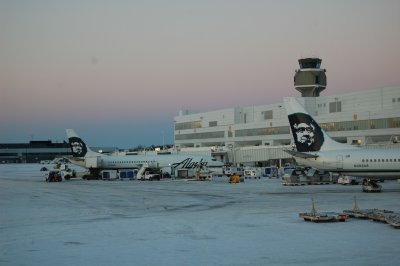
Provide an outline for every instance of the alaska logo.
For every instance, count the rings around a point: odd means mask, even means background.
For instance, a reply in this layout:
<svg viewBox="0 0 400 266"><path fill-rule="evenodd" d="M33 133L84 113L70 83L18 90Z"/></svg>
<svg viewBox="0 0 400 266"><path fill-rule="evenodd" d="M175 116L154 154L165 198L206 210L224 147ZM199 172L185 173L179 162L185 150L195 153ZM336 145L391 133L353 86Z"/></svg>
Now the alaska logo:
<svg viewBox="0 0 400 266"><path fill-rule="evenodd" d="M321 129L317 123L307 114L301 113L295 113L288 116L291 128L297 151L302 152L319 151L321 147L324 142L324 137Z"/></svg>
<svg viewBox="0 0 400 266"><path fill-rule="evenodd" d="M178 163L175 163L171 165L172 167L177 168L185 168L187 169L199 167L202 168L203 166L207 166L209 164L206 162L202 160L204 159L202 159L198 162L194 162L192 158L188 158ZM182 167L179 167L180 166Z"/></svg>
<svg viewBox="0 0 400 266"><path fill-rule="evenodd" d="M69 145L70 143L72 153L74 157L83 157L86 155L87 151L86 145L85 144L80 138L76 137L72 137L70 138L69 139Z"/></svg>

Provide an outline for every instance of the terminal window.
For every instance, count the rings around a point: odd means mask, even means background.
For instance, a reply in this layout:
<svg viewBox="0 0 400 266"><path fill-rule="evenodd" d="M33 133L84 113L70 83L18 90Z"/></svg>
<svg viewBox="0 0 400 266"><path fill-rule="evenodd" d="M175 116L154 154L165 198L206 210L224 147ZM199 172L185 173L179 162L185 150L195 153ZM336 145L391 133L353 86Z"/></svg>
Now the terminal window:
<svg viewBox="0 0 400 266"><path fill-rule="evenodd" d="M210 121L209 123L209 127L213 127L217 126L217 121Z"/></svg>
<svg viewBox="0 0 400 266"><path fill-rule="evenodd" d="M267 111L263 111L262 113L264 120L271 119L273 119L273 111L271 110Z"/></svg>
<svg viewBox="0 0 400 266"><path fill-rule="evenodd" d="M329 105L329 111L330 113L341 112L341 103L340 101L336 101L334 102L330 102Z"/></svg>

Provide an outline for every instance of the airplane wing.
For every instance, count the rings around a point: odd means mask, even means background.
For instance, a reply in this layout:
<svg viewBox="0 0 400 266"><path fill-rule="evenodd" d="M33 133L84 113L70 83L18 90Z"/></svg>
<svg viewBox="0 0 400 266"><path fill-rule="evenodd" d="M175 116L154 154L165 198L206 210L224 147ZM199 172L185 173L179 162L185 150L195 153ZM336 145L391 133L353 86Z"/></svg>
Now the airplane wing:
<svg viewBox="0 0 400 266"><path fill-rule="evenodd" d="M160 168L164 168L172 166L169 164L163 164L165 165L160 164L156 167Z"/></svg>
<svg viewBox="0 0 400 266"><path fill-rule="evenodd" d="M77 158L63 157L64 158L68 160L68 161L72 163L75 162L83 162L86 160L83 158Z"/></svg>
<svg viewBox="0 0 400 266"><path fill-rule="evenodd" d="M320 156L316 154L313 154L301 152L290 150L286 150L284 151L295 157L306 158L316 158Z"/></svg>

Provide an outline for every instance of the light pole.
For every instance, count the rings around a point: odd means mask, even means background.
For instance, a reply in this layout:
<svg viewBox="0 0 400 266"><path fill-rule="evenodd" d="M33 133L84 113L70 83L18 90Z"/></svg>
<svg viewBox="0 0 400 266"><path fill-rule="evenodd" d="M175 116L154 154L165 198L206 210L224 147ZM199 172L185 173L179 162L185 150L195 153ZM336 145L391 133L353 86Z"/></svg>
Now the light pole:
<svg viewBox="0 0 400 266"><path fill-rule="evenodd" d="M163 129L162 132L162 139L163 149L164 151L165 141L165 133Z"/></svg>

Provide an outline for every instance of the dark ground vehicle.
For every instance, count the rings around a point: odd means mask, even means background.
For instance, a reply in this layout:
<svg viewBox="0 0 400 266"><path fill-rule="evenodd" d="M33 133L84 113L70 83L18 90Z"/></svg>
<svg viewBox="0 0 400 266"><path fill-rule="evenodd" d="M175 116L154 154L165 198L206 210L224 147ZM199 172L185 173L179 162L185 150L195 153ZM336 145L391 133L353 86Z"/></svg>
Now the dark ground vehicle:
<svg viewBox="0 0 400 266"><path fill-rule="evenodd" d="M365 192L381 192L382 188L382 186L378 184L377 183L376 181L369 179L364 179L362 183L362 191Z"/></svg>
<svg viewBox="0 0 400 266"><path fill-rule="evenodd" d="M46 178L46 182L61 182L62 180L62 176L61 171L50 171L47 176Z"/></svg>

